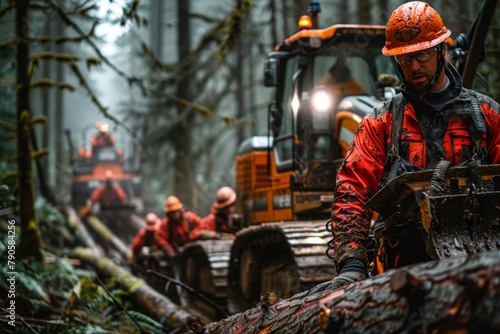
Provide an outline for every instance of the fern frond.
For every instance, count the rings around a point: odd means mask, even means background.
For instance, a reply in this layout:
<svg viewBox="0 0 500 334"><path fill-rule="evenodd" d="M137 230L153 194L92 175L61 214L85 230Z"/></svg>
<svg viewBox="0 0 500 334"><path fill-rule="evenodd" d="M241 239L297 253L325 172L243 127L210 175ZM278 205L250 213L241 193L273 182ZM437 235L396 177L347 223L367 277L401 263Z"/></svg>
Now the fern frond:
<svg viewBox="0 0 500 334"><path fill-rule="evenodd" d="M162 329L163 329L163 325L151 318L146 315L142 314L142 313L131 310L129 310L128 313L133 319L139 323L142 328L146 330L156 332Z"/></svg>
<svg viewBox="0 0 500 334"><path fill-rule="evenodd" d="M50 304L50 299L48 295L45 291L39 284L36 278L29 276L23 272L18 272L16 277L19 284L21 293L25 292L25 295L31 297L32 299L35 298L43 301L48 304Z"/></svg>
<svg viewBox="0 0 500 334"><path fill-rule="evenodd" d="M103 291L102 293L93 300L88 303L86 308L91 311L97 312L101 312L105 309L111 304L113 303L113 302L112 298Z"/></svg>

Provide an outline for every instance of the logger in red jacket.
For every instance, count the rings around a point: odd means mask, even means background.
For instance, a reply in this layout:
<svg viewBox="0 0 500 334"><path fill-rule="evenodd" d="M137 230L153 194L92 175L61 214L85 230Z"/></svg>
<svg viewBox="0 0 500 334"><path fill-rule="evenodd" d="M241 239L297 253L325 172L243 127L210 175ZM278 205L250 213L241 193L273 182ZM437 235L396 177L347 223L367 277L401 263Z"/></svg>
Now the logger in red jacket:
<svg viewBox="0 0 500 334"><path fill-rule="evenodd" d="M214 231L218 233L228 233L232 234L236 232L234 229L229 226L229 217L233 214L235 209L236 193L232 188L226 186L217 190L216 195L216 202L212 205L210 214L203 218L203 224L205 228Z"/></svg>
<svg viewBox="0 0 500 334"><path fill-rule="evenodd" d="M156 235L157 241L160 246L165 252L168 257L172 258L178 254L183 246L189 242L197 240L204 232L204 230L201 218L193 212L185 210L180 200L174 196L169 196L165 203L165 208L166 216L162 219Z"/></svg>
<svg viewBox="0 0 500 334"><path fill-rule="evenodd" d="M103 123L97 122L96 124L97 130L98 128L98 133L93 136L91 140L91 145L93 153L94 152L96 148L110 146L114 146L115 142L114 138L113 137L109 131L109 126L107 123Z"/></svg>
<svg viewBox="0 0 500 334"><path fill-rule="evenodd" d="M379 188L385 170L390 170L395 161L403 162L410 169L432 169L442 159L449 161L452 166L467 162L473 158L484 163L500 163L500 119L498 103L487 96L463 88L460 75L447 60L444 42L452 33L444 25L440 15L425 2L408 2L397 8L388 21L386 32L386 44L382 51L385 56L394 56L403 79L402 93L371 111L361 123L337 176L335 193L331 211L331 225L334 241L334 259L339 276L333 280L334 287L365 279L368 275L367 270L368 261L366 246L369 240L370 223L373 212L364 205ZM423 228L416 226L406 239L397 241L399 245L397 251L384 266L383 270L429 260L421 234ZM395 132L396 143L392 141L393 127ZM401 101L398 108L397 98Z"/></svg>
<svg viewBox="0 0 500 334"><path fill-rule="evenodd" d="M148 248L160 247L155 236L157 228L160 224L160 221L156 214L150 212L146 217L145 222L146 226L139 230L133 239L131 247L133 259L137 259L140 255L143 247L150 247Z"/></svg>
<svg viewBox="0 0 500 334"><path fill-rule="evenodd" d="M93 191L87 205L91 209L94 203L100 203L101 206L107 206L124 205L128 203L127 197L122 187L118 184L114 182L113 177L113 173L110 169L105 172L104 182L98 187Z"/></svg>

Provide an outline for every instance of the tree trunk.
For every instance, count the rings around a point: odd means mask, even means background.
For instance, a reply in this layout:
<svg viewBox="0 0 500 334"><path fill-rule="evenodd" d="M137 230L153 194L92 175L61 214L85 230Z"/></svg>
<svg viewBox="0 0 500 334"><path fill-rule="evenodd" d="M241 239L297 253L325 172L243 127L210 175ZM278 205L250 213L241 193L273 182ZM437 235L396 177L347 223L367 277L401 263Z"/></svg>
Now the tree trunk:
<svg viewBox="0 0 500 334"><path fill-rule="evenodd" d="M288 299L274 303L264 300L257 306L244 312L205 327L200 333L288 333L415 333L496 333L500 332L500 267L500 251L477 254L472 256L435 261L393 270L366 280L333 290L327 290L313 293L313 290L302 292Z"/></svg>
<svg viewBox="0 0 500 334"><path fill-rule="evenodd" d="M388 4L388 0L378 0L379 12L380 21L378 23L383 25L387 25L386 24L392 13L392 10L396 9L394 8L389 8Z"/></svg>
<svg viewBox="0 0 500 334"><path fill-rule="evenodd" d="M52 129L51 122L52 119L50 109L51 111L51 101L52 91L45 89L40 89L41 109L41 114L46 117L47 121L47 126L48 131L43 131L41 143L42 147L48 147L50 151L53 147L51 144L52 141L50 133ZM42 77L47 78L51 77L51 69L49 61L42 61ZM52 29L53 21L50 21L45 24L44 31L45 36L52 36ZM44 170L49 170L52 158L50 156L46 159L44 159L43 164ZM49 183L53 185L53 180L51 176L49 176ZM51 45L48 49L48 51L53 51Z"/></svg>
<svg viewBox="0 0 500 334"><path fill-rule="evenodd" d="M175 151L174 188L174 194L188 207L192 207L193 189L193 180L191 159L192 135L192 125L195 112L179 102L177 108L178 116L181 120L178 125L174 147ZM190 5L190 0L177 0L178 16L178 57L180 69L179 70L179 80L177 84L177 97L188 101L192 101L191 82L190 84L192 67L191 61L189 58L190 53L191 35L189 11Z"/></svg>
<svg viewBox="0 0 500 334"><path fill-rule="evenodd" d="M55 118L54 123L55 135L55 163L57 169L67 164L65 145L64 112L64 98L65 94L62 89L56 89L54 93L54 113ZM61 173L56 173L56 180L55 185L58 193L64 193L65 184L67 186L67 179L66 181ZM55 19L55 30L56 36L64 36L65 32L65 26L58 15ZM58 62L55 64L56 76L56 82L64 82L64 65ZM56 53L64 53L65 51L64 43L56 46Z"/></svg>
<svg viewBox="0 0 500 334"><path fill-rule="evenodd" d="M136 230L139 230L145 227L146 226L145 221L144 219L139 216L135 214L131 214L130 217L130 219L131 223Z"/></svg>
<svg viewBox="0 0 500 334"><path fill-rule="evenodd" d="M340 1L340 2L336 8L337 13L336 14L336 19L335 23L346 23L351 21L352 19L350 16L348 2L346 1Z"/></svg>
<svg viewBox="0 0 500 334"><path fill-rule="evenodd" d="M121 285L123 285L130 294L130 298L142 308L146 314L166 327L167 332L175 330L178 332L183 329L187 331L193 323L200 322L197 318L180 308L166 297L150 287L143 280L136 277L127 270L119 266L109 259L101 257L94 253L90 249L82 248L77 248L72 251L70 256L89 264L101 275L107 277L112 277Z"/></svg>
<svg viewBox="0 0 500 334"><path fill-rule="evenodd" d="M35 159L35 166L37 171L40 193L48 202L54 205L58 205L56 199L47 181L45 170L42 163L41 159L46 159L46 156L41 158ZM36 153L39 149L36 136L32 127L31 129L31 136L32 148ZM45 128L44 131L48 131Z"/></svg>
<svg viewBox="0 0 500 334"><path fill-rule="evenodd" d="M246 44L243 36L239 36L237 41L236 62L237 67L236 80L237 87L235 95L236 115L237 119L241 119L245 117L245 101L243 87L244 83L243 81L244 75L245 69L244 71L245 53L249 51L245 49L247 44ZM246 130L247 126L246 122L237 126L236 135L236 139L237 143L242 143L247 137ZM242 0L238 0L237 6L240 7ZM245 29L245 24L246 23L242 22L242 29ZM243 19L247 21L247 18Z"/></svg>
<svg viewBox="0 0 500 334"><path fill-rule="evenodd" d="M16 55L17 67L17 138L18 172L21 234L20 245L18 251L18 255L23 258L32 257L38 261L42 261L43 257L41 251L41 239L34 206L34 190L32 170L31 147L31 116L29 98L30 100L30 79L28 74L29 64L29 14L29 0L21 0L17 2L16 15L17 57Z"/></svg>
<svg viewBox="0 0 500 334"><path fill-rule="evenodd" d="M358 23L361 24L366 24L371 22L371 1L369 0L359 0L358 7Z"/></svg>

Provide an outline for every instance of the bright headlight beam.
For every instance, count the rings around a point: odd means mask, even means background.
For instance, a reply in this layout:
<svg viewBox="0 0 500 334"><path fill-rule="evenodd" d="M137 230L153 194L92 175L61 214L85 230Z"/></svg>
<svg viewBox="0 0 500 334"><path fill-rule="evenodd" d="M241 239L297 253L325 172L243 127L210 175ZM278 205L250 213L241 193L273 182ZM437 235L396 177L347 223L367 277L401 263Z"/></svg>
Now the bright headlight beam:
<svg viewBox="0 0 500 334"><path fill-rule="evenodd" d="M312 95L311 102L313 109L319 112L325 112L330 111L333 105L333 98L331 94L327 91L323 89L319 89L319 90L314 91Z"/></svg>
<svg viewBox="0 0 500 334"><path fill-rule="evenodd" d="M299 109L300 105L300 103L297 95L295 93L293 99L292 97L291 105L293 113L296 115Z"/></svg>

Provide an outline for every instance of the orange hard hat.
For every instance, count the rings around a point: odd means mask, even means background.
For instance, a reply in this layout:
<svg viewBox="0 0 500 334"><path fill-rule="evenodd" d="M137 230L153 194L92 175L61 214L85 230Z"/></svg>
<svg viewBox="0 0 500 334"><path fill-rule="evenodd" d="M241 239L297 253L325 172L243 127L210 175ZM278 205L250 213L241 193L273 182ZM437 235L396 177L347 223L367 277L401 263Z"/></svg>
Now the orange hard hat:
<svg viewBox="0 0 500 334"><path fill-rule="evenodd" d="M236 194L234 190L231 188L226 186L217 190L216 195L216 200L217 204L216 204L218 208L222 209L234 204L234 203L236 199Z"/></svg>
<svg viewBox="0 0 500 334"><path fill-rule="evenodd" d="M154 230L158 221L158 218L156 214L154 213L148 213L146 216L145 222L146 224L146 229L150 230Z"/></svg>
<svg viewBox="0 0 500 334"><path fill-rule="evenodd" d="M417 1L413 1L404 4L395 9L388 21L386 29L386 43L381 52L386 56L393 56L415 52L433 47L443 42L451 35L451 31L445 27L439 13L428 4L424 2Z"/></svg>
<svg viewBox="0 0 500 334"><path fill-rule="evenodd" d="M183 206L180 200L175 196L169 196L166 201L164 210L167 212L173 212L181 209Z"/></svg>

